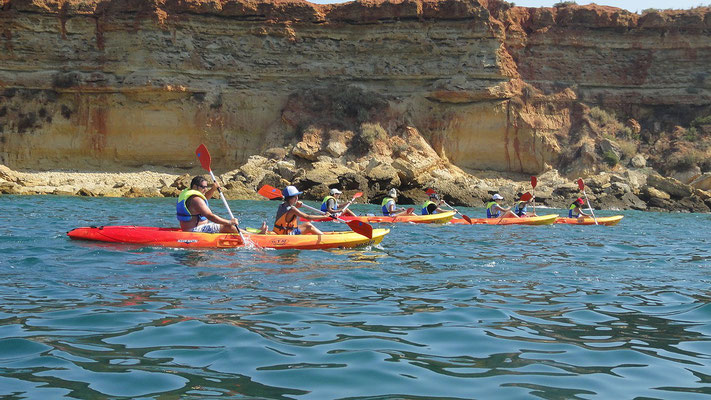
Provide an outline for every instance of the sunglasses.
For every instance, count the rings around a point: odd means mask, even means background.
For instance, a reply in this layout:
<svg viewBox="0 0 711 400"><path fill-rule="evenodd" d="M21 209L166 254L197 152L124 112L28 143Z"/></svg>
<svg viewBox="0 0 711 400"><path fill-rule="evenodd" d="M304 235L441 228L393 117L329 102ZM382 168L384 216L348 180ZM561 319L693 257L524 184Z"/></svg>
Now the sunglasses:
<svg viewBox="0 0 711 400"><path fill-rule="evenodd" d="M209 187L208 185L200 185L199 187L203 189L205 189Z"/></svg>

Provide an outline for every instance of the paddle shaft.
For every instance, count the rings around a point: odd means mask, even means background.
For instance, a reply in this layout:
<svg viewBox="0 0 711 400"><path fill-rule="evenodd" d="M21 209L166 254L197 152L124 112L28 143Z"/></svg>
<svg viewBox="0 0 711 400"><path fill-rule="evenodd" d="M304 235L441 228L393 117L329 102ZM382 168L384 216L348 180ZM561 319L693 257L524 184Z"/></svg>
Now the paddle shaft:
<svg viewBox="0 0 711 400"><path fill-rule="evenodd" d="M340 212L341 214L347 210L350 205L354 202L357 197L355 195L350 201L346 203L346 205L342 208Z"/></svg>
<svg viewBox="0 0 711 400"><path fill-rule="evenodd" d="M327 213L322 211L308 205L303 202L302 201L302 206L303 206L311 210L321 214L321 215L325 215ZM342 222L348 222L337 216L333 216L333 214L331 217L338 220Z"/></svg>
<svg viewBox="0 0 711 400"><path fill-rule="evenodd" d="M587 196L584 188L582 189L583 193L583 194L587 202L588 208L591 213L592 216L595 223L595 225L599 225L594 213L594 212L590 204L588 196Z"/></svg>
<svg viewBox="0 0 711 400"><path fill-rule="evenodd" d="M234 216L227 202L221 189L222 188L218 186L218 191L221 199L228 212L230 219L234 219ZM238 225L235 225L238 235L239 233L240 238L245 245L246 241ZM211 169L207 169L214 183L217 183L216 179Z"/></svg>

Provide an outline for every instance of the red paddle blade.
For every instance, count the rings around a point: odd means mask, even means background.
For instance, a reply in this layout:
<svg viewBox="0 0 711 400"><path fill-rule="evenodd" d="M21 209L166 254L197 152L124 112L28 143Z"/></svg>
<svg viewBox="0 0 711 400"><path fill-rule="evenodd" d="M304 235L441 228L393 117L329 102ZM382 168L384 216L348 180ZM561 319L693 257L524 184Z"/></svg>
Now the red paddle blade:
<svg viewBox="0 0 711 400"><path fill-rule="evenodd" d="M526 192L521 196L520 201L528 202L528 201L532 199L533 196L532 195L530 192Z"/></svg>
<svg viewBox="0 0 711 400"><path fill-rule="evenodd" d="M531 176L531 184L534 190L537 185L537 177L535 176Z"/></svg>
<svg viewBox="0 0 711 400"><path fill-rule="evenodd" d="M200 144L196 150L196 154L200 162L202 167L206 170L210 171L211 169L211 158L209 153L205 145L204 144Z"/></svg>
<svg viewBox="0 0 711 400"><path fill-rule="evenodd" d="M577 183L580 190L583 191L585 187L584 183L582 178L578 179Z"/></svg>
<svg viewBox="0 0 711 400"><path fill-rule="evenodd" d="M347 221L347 224L353 231L370 239L372 239L373 233L373 229L371 225L367 223L359 221Z"/></svg>
<svg viewBox="0 0 711 400"><path fill-rule="evenodd" d="M430 188L426 190L426 194L429 195L436 193L437 192L433 189Z"/></svg>
<svg viewBox="0 0 711 400"><path fill-rule="evenodd" d="M358 192L353 195L353 199L360 198L363 194L363 192Z"/></svg>
<svg viewBox="0 0 711 400"><path fill-rule="evenodd" d="M414 208L407 208L406 213L408 214L412 214L410 213L414 212Z"/></svg>
<svg viewBox="0 0 711 400"><path fill-rule="evenodd" d="M269 185L264 185L263 187L258 190L258 194L259 194L269 199L274 199L283 198L281 191Z"/></svg>
<svg viewBox="0 0 711 400"><path fill-rule="evenodd" d="M463 219L470 224L473 224L472 220L471 219L471 218L466 215L462 215Z"/></svg>

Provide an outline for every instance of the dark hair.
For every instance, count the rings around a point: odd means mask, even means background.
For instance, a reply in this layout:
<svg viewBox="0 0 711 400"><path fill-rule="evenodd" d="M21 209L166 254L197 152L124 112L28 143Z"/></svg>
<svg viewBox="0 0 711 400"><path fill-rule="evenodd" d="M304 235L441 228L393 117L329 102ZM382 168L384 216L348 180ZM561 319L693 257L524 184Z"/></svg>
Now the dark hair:
<svg viewBox="0 0 711 400"><path fill-rule="evenodd" d="M202 184L202 182L207 182L207 178L206 180L203 176L196 176L191 180L190 187L191 188L194 186L201 186Z"/></svg>

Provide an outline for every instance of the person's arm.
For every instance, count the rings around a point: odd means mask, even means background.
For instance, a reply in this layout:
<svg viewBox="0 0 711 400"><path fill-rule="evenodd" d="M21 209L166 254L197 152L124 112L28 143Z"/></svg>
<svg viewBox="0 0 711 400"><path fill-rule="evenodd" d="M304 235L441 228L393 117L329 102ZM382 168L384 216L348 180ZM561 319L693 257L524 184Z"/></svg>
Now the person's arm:
<svg viewBox="0 0 711 400"><path fill-rule="evenodd" d="M216 191L217 191L220 186L216 183L218 182L213 181L213 184L211 188L205 193L205 197L208 199L212 199L215 192Z"/></svg>
<svg viewBox="0 0 711 400"><path fill-rule="evenodd" d="M220 217L215 214L210 210L205 201L195 195L190 201L192 209L198 214L202 215L210 221L222 225L238 225L238 221L236 217L231 220L228 220Z"/></svg>
<svg viewBox="0 0 711 400"><path fill-rule="evenodd" d="M336 205L336 203L334 199L329 199L327 202L327 212L334 214L338 212Z"/></svg>
<svg viewBox="0 0 711 400"><path fill-rule="evenodd" d="M581 207L577 207L577 213L581 216L586 216L586 217L590 216L589 214L585 213Z"/></svg>
<svg viewBox="0 0 711 400"><path fill-rule="evenodd" d="M327 212L323 215L309 215L298 209L303 203L299 201L294 205L296 206L291 207L290 211L293 211L295 215L302 218L310 220L320 219L324 217L330 217L332 213L328 212Z"/></svg>

